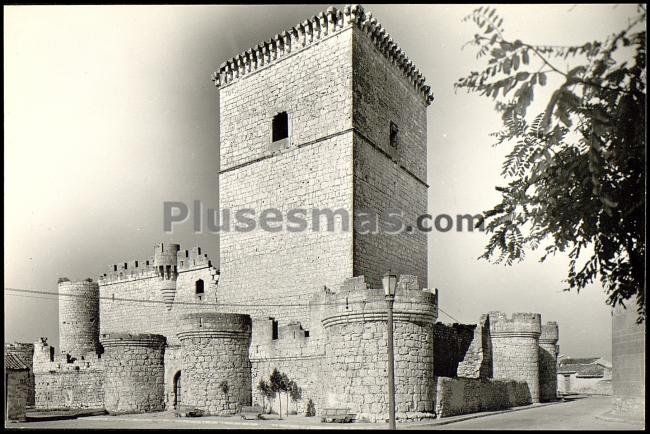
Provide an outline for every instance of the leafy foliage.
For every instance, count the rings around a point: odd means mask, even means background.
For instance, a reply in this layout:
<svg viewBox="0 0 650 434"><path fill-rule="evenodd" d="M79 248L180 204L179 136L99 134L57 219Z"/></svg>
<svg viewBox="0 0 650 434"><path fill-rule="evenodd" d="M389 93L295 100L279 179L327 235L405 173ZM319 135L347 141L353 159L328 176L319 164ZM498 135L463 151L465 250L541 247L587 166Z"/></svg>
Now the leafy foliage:
<svg viewBox="0 0 650 434"><path fill-rule="evenodd" d="M541 260L560 252L568 252L570 261L565 290L580 290L598 278L608 294L607 303L614 306L636 296L638 323L645 320L645 146L646 56L645 5L638 5L636 14L624 29L604 39L573 46L536 45L505 38L503 20L493 7L478 7L463 20L475 22L480 31L468 44L477 47L477 59L488 59L482 70L472 72L455 82L455 88L492 98L503 122L503 129L493 134L495 145L513 146L503 163L502 174L508 185L496 188L502 195L501 202L484 214L487 232L492 234L481 258L509 265L524 258L526 248L537 249L544 243L545 254ZM550 78L559 80L542 112L532 118L528 113L536 90L549 85ZM571 65L564 70L560 69L558 62Z"/></svg>

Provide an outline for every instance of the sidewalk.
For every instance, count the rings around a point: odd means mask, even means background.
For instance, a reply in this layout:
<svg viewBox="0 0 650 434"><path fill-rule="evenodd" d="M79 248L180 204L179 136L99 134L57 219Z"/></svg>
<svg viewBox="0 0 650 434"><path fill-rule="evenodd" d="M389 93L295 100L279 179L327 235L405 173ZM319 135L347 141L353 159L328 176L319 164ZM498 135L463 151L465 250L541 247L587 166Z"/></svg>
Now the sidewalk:
<svg viewBox="0 0 650 434"><path fill-rule="evenodd" d="M298 415L290 415L282 420L244 420L237 416L228 417L216 416L210 416L191 418L177 418L173 412L158 412L145 414L110 416L92 416L83 419L98 421L124 421L149 423L168 422L187 424L230 426L234 428L286 429L388 429L388 423L369 423L363 422L347 423L322 423L319 417L306 417ZM399 423L398 421L397 427L403 429L424 429L472 419L542 407L562 403L562 401L555 402L535 404L496 411L473 413L436 419Z"/></svg>

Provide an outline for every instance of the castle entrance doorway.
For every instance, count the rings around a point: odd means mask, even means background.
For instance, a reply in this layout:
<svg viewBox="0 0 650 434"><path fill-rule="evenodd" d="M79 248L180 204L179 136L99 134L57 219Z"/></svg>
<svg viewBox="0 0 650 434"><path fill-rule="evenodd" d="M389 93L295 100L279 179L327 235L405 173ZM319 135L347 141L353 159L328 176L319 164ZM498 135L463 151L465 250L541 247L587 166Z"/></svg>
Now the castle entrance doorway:
<svg viewBox="0 0 650 434"><path fill-rule="evenodd" d="M173 382L174 390L174 407L176 410L181 403L181 371L179 371L175 374Z"/></svg>

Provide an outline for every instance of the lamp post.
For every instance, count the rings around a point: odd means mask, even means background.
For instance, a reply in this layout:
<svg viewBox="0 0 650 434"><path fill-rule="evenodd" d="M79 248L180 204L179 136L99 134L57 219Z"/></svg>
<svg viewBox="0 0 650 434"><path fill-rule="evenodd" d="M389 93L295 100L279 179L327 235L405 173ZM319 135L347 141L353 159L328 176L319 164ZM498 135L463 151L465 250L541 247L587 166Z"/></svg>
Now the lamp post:
<svg viewBox="0 0 650 434"><path fill-rule="evenodd" d="M393 335L393 306L395 297L395 293L397 281L397 276L389 272L381 278L388 309L387 314L388 322L387 320L388 342L387 346L388 354L388 376L389 398L389 429L396 430L395 409L395 395L394 372L394 358Z"/></svg>

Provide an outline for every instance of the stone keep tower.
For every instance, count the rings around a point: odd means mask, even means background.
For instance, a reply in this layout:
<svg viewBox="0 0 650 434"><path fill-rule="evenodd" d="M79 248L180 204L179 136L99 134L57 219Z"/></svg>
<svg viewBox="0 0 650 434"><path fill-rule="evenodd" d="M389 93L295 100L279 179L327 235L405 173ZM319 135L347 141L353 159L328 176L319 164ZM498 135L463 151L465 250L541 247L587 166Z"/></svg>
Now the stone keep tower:
<svg viewBox="0 0 650 434"><path fill-rule="evenodd" d="M95 353L100 351L99 336L99 325L100 321L99 310L99 283L89 280L78 282L72 282L65 278L61 278L58 285L59 299L59 326L60 352L79 359L89 353Z"/></svg>
<svg viewBox="0 0 650 434"><path fill-rule="evenodd" d="M263 209L277 208L285 215L289 209L307 209L308 229L303 231L270 231L221 232L220 247L221 270L220 293L224 299L269 302L281 296L284 302L324 285L332 287L350 277L363 275L370 287L380 287L380 277L389 269L400 274L415 275L423 286L427 287L427 242L425 233L416 231L395 235L383 234L365 235L351 230L324 231L325 217L321 218L320 232L313 232L312 209L329 209L358 223L363 209L375 210L383 222L389 209L403 211L405 223L415 226L416 216L427 212L427 190L426 109L433 99L422 75L376 19L359 6L347 6L341 10L331 8L223 63L214 75L220 98L220 159L219 186L220 210L231 209L231 221L236 210L254 209L257 222ZM305 310L293 309L278 313L283 319L309 321ZM257 316L270 315L281 308L260 308Z"/></svg>

